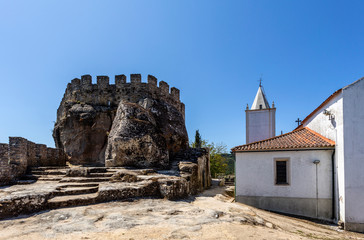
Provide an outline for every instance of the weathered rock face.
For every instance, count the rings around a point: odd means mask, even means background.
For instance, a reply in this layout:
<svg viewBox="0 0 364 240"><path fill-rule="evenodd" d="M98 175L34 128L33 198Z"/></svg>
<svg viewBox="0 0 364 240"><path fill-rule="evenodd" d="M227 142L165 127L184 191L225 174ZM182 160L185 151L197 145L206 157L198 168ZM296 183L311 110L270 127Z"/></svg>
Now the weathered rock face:
<svg viewBox="0 0 364 240"><path fill-rule="evenodd" d="M186 150L188 147L188 137L185 125L185 121L180 111L170 104L164 101L159 100L155 100L148 98L140 99L139 103L144 109L149 110L152 114L155 120L157 128L161 133L166 142L166 147L170 154L170 158L173 158L174 155L182 150Z"/></svg>
<svg viewBox="0 0 364 240"><path fill-rule="evenodd" d="M109 84L109 78L105 76L97 76L97 84L92 84L90 75L84 75L81 79L74 79L68 86L57 113L57 119L53 134L57 148L63 149L72 164L93 165L105 165L105 158L108 166L160 167L164 168L168 166L169 160L178 152L188 148L188 139L184 117L184 104L180 102L178 89L174 88L169 89L168 84L162 81L157 87L157 78L148 75L148 83L142 83L140 74L131 74L131 83L126 83L126 77L122 75L115 76L115 84ZM119 107L118 115L115 119L116 112ZM118 106L121 101L124 106ZM107 146L106 157L105 152Z"/></svg>
<svg viewBox="0 0 364 240"><path fill-rule="evenodd" d="M55 126L53 135L55 139L57 148L64 149L68 156L70 162L74 164L104 165L104 155L106 147L107 138L107 134L111 127L115 112L111 107L101 106L92 106L87 104L83 104L75 103L77 104L70 105L66 107L67 113L65 117L57 121Z"/></svg>
<svg viewBox="0 0 364 240"><path fill-rule="evenodd" d="M190 184L190 194L195 194L202 191L207 188L211 185L210 162L209 153L207 149L203 148L189 148L188 150L178 153L175 158L178 162L179 173L181 177L185 178Z"/></svg>
<svg viewBox="0 0 364 240"><path fill-rule="evenodd" d="M156 120L151 112L137 104L122 101L118 108L108 140L108 143L106 153L106 166L130 166L142 168L151 167L167 167L169 163L169 158L166 141L157 127Z"/></svg>

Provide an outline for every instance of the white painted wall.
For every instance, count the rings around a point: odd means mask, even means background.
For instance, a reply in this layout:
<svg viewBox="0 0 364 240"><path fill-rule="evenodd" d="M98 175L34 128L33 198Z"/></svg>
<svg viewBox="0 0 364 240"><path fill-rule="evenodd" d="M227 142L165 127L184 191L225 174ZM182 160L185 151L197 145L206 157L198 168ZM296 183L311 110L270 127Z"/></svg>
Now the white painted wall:
<svg viewBox="0 0 364 240"><path fill-rule="evenodd" d="M319 109L316 113L302 125L311 129L325 137L330 139L336 141L338 134L342 137L342 133L343 121L343 97L342 93L340 93L332 99L326 104ZM329 116L324 115L324 110L328 110L333 114L335 118L329 121ZM338 128L341 132L338 133Z"/></svg>
<svg viewBox="0 0 364 240"><path fill-rule="evenodd" d="M264 152L236 152L236 196L254 196L277 197L310 198L316 198L316 168L313 160L320 160L318 167L318 182L319 198L332 198L332 171L331 162L332 150L311 150L309 151L286 151ZM290 183L288 186L280 185L275 185L274 158L290 158Z"/></svg>
<svg viewBox="0 0 364 240"><path fill-rule="evenodd" d="M344 162L344 137L343 139L344 131L343 108L343 95L344 94L340 93L323 106L310 118L302 126L307 127L324 136L336 142L335 151L335 170L336 168L335 185L337 186L335 196L336 194L336 211L337 215L336 217L338 220L345 221L345 178L344 171L345 167ZM324 110L328 110L334 115L334 119L330 120L328 116L324 114Z"/></svg>
<svg viewBox="0 0 364 240"><path fill-rule="evenodd" d="M344 136L345 186L345 222L356 223L360 223L364 224L364 79L362 79L344 88L343 89L344 126Z"/></svg>
<svg viewBox="0 0 364 240"><path fill-rule="evenodd" d="M274 108L269 108L271 109L253 110L246 110L246 143L249 143L258 141L273 137L275 136L275 113L276 109Z"/></svg>

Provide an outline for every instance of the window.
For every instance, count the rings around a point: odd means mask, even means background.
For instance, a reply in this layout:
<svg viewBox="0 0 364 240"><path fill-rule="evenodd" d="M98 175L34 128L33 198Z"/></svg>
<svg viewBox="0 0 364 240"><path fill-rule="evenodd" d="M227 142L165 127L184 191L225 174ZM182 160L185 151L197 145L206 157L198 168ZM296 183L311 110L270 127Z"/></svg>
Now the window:
<svg viewBox="0 0 364 240"><path fill-rule="evenodd" d="M275 184L278 185L288 185L289 183L289 159L275 159Z"/></svg>
<svg viewBox="0 0 364 240"><path fill-rule="evenodd" d="M259 105L260 109L262 109L262 104Z"/></svg>

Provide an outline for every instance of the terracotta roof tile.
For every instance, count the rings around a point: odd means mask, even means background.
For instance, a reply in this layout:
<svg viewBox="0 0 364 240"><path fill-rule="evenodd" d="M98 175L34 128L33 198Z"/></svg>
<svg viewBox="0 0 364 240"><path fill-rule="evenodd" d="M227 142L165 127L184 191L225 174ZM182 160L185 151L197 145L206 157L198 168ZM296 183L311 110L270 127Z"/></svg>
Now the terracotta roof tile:
<svg viewBox="0 0 364 240"><path fill-rule="evenodd" d="M299 149L310 149L331 148L335 148L335 142L329 139L324 137L316 132L306 127L304 127L282 135L260 141L251 143L244 145L239 146L232 148L232 152L247 151L257 151L276 150Z"/></svg>

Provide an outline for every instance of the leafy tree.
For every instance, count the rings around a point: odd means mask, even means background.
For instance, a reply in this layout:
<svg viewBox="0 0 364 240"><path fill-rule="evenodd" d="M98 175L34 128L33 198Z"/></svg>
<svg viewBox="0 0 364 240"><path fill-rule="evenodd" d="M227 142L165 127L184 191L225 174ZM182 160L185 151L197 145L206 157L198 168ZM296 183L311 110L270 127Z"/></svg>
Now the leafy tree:
<svg viewBox="0 0 364 240"><path fill-rule="evenodd" d="M216 177L220 174L225 175L230 174L229 167L229 162L226 156L230 154L227 154L227 147L226 145L222 143L218 143L216 144L212 142L210 143L206 140L202 139L201 134L200 136L199 130L196 130L195 139L195 141L190 143L190 146L194 148L207 148L209 149L210 157L210 169L212 177Z"/></svg>
<svg viewBox="0 0 364 240"><path fill-rule="evenodd" d="M207 145L210 151L210 169L212 177L216 177L220 174L225 175L227 174L228 164L227 159L222 155L227 152L227 146L222 143L214 144L213 142Z"/></svg>
<svg viewBox="0 0 364 240"><path fill-rule="evenodd" d="M225 158L226 158L228 167L227 168L226 175L234 175L235 173L235 155L230 153L225 153L221 155Z"/></svg>

